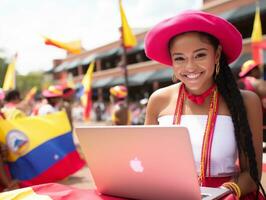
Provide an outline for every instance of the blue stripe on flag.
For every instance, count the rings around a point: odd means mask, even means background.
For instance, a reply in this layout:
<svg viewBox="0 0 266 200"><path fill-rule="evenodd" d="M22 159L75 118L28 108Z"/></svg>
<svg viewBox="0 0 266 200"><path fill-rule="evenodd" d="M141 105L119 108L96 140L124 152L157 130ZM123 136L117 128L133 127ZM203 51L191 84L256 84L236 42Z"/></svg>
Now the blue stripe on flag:
<svg viewBox="0 0 266 200"><path fill-rule="evenodd" d="M10 170L13 178L20 180L31 180L45 171L50 167L61 160L69 153L73 152L76 148L73 142L72 132L68 132L67 134L61 135L46 142L37 147L25 155L21 157L14 162L9 162Z"/></svg>

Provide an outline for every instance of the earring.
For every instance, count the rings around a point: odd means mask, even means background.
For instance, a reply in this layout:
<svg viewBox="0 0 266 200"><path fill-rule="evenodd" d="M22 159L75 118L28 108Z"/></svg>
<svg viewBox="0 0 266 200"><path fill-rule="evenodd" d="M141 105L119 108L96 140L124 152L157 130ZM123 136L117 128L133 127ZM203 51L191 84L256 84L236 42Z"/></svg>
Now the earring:
<svg viewBox="0 0 266 200"><path fill-rule="evenodd" d="M220 65L219 61L216 65L215 70L215 77L216 79L218 75L220 70Z"/></svg>
<svg viewBox="0 0 266 200"><path fill-rule="evenodd" d="M174 74L173 73L172 78L173 83L177 83L178 80Z"/></svg>

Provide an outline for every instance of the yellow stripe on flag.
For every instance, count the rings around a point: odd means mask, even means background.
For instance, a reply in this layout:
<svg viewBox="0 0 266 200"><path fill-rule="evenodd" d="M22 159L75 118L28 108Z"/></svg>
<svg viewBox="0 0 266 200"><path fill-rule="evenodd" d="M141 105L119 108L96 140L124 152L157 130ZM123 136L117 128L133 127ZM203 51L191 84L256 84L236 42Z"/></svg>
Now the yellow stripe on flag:
<svg viewBox="0 0 266 200"><path fill-rule="evenodd" d="M122 33L123 41L123 45L128 48L136 46L137 42L136 38L133 34L131 29L128 23L124 10L122 6L122 1L120 0L119 3L121 19L122 27Z"/></svg>
<svg viewBox="0 0 266 200"><path fill-rule="evenodd" d="M11 150L8 157L8 161L15 161L20 157L26 154L41 144L45 142L58 136L63 135L71 131L71 129L66 113L62 111L63 112L59 112L47 115L39 116L27 117L14 120L0 120L0 142L7 143L8 134L12 131L16 130L23 133L27 138L31 138L25 150L18 155L18 153L13 153Z"/></svg>
<svg viewBox="0 0 266 200"><path fill-rule="evenodd" d="M16 189L16 190L0 193L0 200L38 200L51 200L53 199L46 195L40 195L35 193L32 188L28 187L29 188Z"/></svg>
<svg viewBox="0 0 266 200"><path fill-rule="evenodd" d="M256 9L255 17L253 25L253 29L251 39L252 42L258 42L262 41L262 29L260 15L260 9L258 6Z"/></svg>
<svg viewBox="0 0 266 200"><path fill-rule="evenodd" d="M15 89L15 68L16 60L16 56L15 56L10 63L7 68L7 69L4 80L3 85L3 90L6 91L10 90Z"/></svg>
<svg viewBox="0 0 266 200"><path fill-rule="evenodd" d="M81 102L84 107L87 105L87 98L88 100L87 95L90 90L91 90L93 74L94 69L95 65L95 61L91 62L87 70L87 71L82 80L82 84L84 89L83 91L84 91L82 96L81 97Z"/></svg>

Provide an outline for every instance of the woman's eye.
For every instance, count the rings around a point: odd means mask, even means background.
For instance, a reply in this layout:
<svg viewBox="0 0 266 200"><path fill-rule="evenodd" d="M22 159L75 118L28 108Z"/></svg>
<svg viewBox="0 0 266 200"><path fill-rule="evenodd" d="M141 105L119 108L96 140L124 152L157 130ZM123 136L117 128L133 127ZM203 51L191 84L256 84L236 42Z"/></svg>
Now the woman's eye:
<svg viewBox="0 0 266 200"><path fill-rule="evenodd" d="M206 57L206 54L204 53L200 53L196 55L195 58L198 59Z"/></svg>
<svg viewBox="0 0 266 200"><path fill-rule="evenodd" d="M185 58L181 57L177 57L173 59L177 62L181 62L185 61Z"/></svg>

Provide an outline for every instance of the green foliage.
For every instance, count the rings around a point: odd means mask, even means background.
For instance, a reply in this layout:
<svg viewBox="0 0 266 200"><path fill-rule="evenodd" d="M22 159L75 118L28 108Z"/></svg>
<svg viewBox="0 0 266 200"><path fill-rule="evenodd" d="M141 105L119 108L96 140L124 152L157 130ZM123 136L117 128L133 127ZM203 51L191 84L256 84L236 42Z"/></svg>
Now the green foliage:
<svg viewBox="0 0 266 200"><path fill-rule="evenodd" d="M42 88L43 80L43 72L33 72L26 75L16 75L16 89L18 89L22 95L23 97L32 87L36 86L38 89L39 92Z"/></svg>

